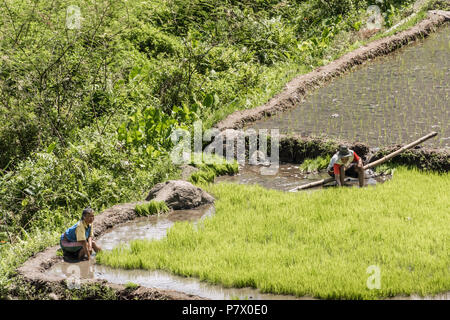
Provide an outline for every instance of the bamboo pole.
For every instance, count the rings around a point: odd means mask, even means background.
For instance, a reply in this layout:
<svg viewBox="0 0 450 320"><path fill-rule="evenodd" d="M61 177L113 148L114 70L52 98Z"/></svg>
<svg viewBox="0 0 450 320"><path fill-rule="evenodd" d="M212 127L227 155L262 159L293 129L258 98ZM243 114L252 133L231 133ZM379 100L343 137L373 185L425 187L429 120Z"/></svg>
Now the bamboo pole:
<svg viewBox="0 0 450 320"><path fill-rule="evenodd" d="M399 154L431 138L436 136L438 132L432 132L427 135L413 142L386 156L380 159L368 164L363 167L364 170L374 167L383 163L389 160ZM296 191L322 185L331 182L335 180L335 178L327 178L297 187L290 191Z"/></svg>

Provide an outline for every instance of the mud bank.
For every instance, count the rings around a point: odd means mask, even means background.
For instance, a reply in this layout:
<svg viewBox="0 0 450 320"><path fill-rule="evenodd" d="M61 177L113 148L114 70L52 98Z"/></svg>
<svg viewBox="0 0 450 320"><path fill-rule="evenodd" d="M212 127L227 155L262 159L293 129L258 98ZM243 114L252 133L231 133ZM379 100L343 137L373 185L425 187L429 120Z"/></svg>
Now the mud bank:
<svg viewBox="0 0 450 320"><path fill-rule="evenodd" d="M346 141L340 140L291 136L280 136L279 153L280 161L292 163L301 163L307 158L314 158L322 155L333 155L338 148L339 144L346 144L363 158L365 164L372 162L382 157L399 149L402 146L390 146L383 148L377 148L371 149L367 145L360 143L351 143ZM447 150L424 148L417 146L416 148L408 150L390 160L391 163L410 166L425 170L431 170L441 172L446 172L450 171L450 154Z"/></svg>
<svg viewBox="0 0 450 320"><path fill-rule="evenodd" d="M347 72L353 68L379 56L388 54L413 41L426 37L433 32L441 25L450 19L450 12L446 11L435 10L428 12L428 18L424 20L417 25L407 30L392 36L375 41L359 48L347 54L325 66L320 67L309 73L297 77L288 83L283 91L271 99L265 104L253 109L234 112L226 118L215 125L220 130L241 128L246 124L275 114L292 108L302 102L307 93L326 84L334 78L339 76Z"/></svg>
<svg viewBox="0 0 450 320"><path fill-rule="evenodd" d="M17 269L19 276L19 281L20 285L28 287L44 296L50 296L54 299L66 299L72 297L73 290L69 290L68 284L65 277L50 274L46 271L56 264L63 261L62 257L56 256L56 252L59 246L53 246L42 252L36 254ZM113 296L117 299L123 300L134 299L166 300L193 299L202 299L197 296L174 291L140 287L135 289L131 289L127 288L123 285L108 283L107 281L95 279L81 279L80 284L81 288L76 290L82 291L82 295L91 299L98 299L103 298L105 294L109 293L109 297ZM137 218L134 208L138 202L122 204L111 207L95 217L94 237L99 237L111 228L123 223Z"/></svg>
<svg viewBox="0 0 450 320"><path fill-rule="evenodd" d="M279 161L283 163L300 164L306 159L311 159L320 156L332 155L337 151L339 144L346 144L360 156L361 156L365 164L375 161L401 148L403 145L393 145L380 148L372 148L367 144L359 142L352 142L339 139L324 137L306 137L298 135L286 135L280 134L278 141ZM424 170L431 170L439 172L446 172L450 171L450 151L447 149L439 149L424 147L419 145L412 149L407 150L393 158L388 162L396 164L409 166ZM236 146L240 139L244 142L243 147L246 159L250 159L250 154L249 138L246 131L226 129L223 138L219 139L220 144L224 146L222 152L224 156L228 157L226 145L230 142ZM270 136L267 136L267 156L271 156L272 141ZM230 157L236 159L237 149L233 148ZM260 145L259 136L255 137L257 145ZM240 134L244 137L237 138ZM214 140L212 144L217 143Z"/></svg>

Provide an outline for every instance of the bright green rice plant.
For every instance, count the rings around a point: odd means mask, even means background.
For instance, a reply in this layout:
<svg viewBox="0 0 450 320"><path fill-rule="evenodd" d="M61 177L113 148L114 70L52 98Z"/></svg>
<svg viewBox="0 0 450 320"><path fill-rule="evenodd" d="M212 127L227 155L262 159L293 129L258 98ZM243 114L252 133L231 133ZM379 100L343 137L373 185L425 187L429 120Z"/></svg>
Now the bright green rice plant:
<svg viewBox="0 0 450 320"><path fill-rule="evenodd" d="M198 154L192 155L192 159L191 164L200 169L196 172L190 175L189 181L195 184L208 183L214 182L215 176L226 175L231 175L237 173L239 170L239 166L236 160L232 162L227 161L226 159L217 155L213 154L202 153L200 163L194 160L201 157Z"/></svg>
<svg viewBox="0 0 450 320"><path fill-rule="evenodd" d="M136 213L140 216L146 216L163 213L169 212L170 210L166 203L163 201L159 201L151 200L151 201L141 204L136 205L135 209Z"/></svg>
<svg viewBox="0 0 450 320"><path fill-rule="evenodd" d="M193 173L188 180L192 183L197 184L206 183L210 183L214 182L216 175L214 171L210 169L206 168Z"/></svg>
<svg viewBox="0 0 450 320"><path fill-rule="evenodd" d="M310 172L319 171L326 168L330 162L331 158L331 155L328 155L324 156L320 156L314 159L305 159L303 163L299 166L300 171L303 172Z"/></svg>
<svg viewBox="0 0 450 320"><path fill-rule="evenodd" d="M140 285L132 282L128 282L125 284L125 288L130 290L134 290L138 288L139 286Z"/></svg>
<svg viewBox="0 0 450 320"><path fill-rule="evenodd" d="M374 187L361 188L336 188L307 192L289 193L265 189L261 187L227 183L211 184L205 189L217 198L215 215L198 225L185 222L175 224L164 239L155 241L143 240L132 241L129 246L121 246L111 251L103 251L97 257L97 262L115 267L125 268L162 269L181 275L191 277L228 287L253 287L267 293L302 296L307 295L328 299L371 299L416 293L422 295L450 291L450 280L448 276L450 256L448 245L450 218L448 214L450 175L408 169L399 167L394 179ZM370 275L366 272L370 266L377 266L380 271L380 289L367 288Z"/></svg>

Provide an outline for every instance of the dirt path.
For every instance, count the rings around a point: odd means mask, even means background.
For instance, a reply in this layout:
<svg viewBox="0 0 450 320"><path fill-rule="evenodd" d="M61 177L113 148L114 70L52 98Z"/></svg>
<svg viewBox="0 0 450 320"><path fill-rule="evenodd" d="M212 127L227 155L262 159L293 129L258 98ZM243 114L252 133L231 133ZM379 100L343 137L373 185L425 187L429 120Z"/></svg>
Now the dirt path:
<svg viewBox="0 0 450 320"><path fill-rule="evenodd" d="M264 105L248 110L236 111L215 125L219 130L243 128L244 124L258 120L292 108L302 101L306 94L312 90L322 86L336 77L341 75L356 66L364 63L376 57L388 54L405 45L417 39L425 37L437 29L437 27L450 19L450 12L435 10L428 12L428 18L424 20L417 25L407 30L395 35L375 41L359 48L347 54L325 66L317 68L313 71L295 78L287 84L282 92L272 98Z"/></svg>

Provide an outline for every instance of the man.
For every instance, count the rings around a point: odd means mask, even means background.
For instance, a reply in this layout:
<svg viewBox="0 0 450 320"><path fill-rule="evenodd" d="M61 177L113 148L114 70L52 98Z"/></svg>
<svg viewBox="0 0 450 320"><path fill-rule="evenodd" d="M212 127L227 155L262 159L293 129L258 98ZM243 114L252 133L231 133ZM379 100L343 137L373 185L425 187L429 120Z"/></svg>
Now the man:
<svg viewBox="0 0 450 320"><path fill-rule="evenodd" d="M359 179L359 186L362 187L364 186L364 172L362 159L355 152L344 145L340 145L339 150L331 159L330 163L328 166L327 170L330 176L335 178L339 187L345 185L344 180L346 175L350 177L357 178Z"/></svg>
<svg viewBox="0 0 450 320"><path fill-rule="evenodd" d="M71 227L66 230L61 236L60 241L60 245L63 251L65 257L72 255L76 255L79 260L89 260L93 250L98 253L101 249L93 240L93 230L94 212L92 208L87 208L83 210L81 220Z"/></svg>

